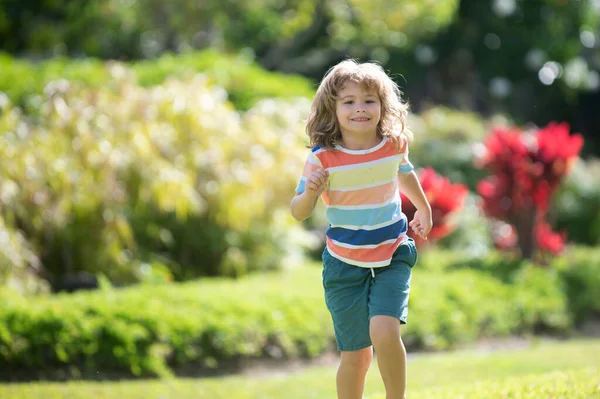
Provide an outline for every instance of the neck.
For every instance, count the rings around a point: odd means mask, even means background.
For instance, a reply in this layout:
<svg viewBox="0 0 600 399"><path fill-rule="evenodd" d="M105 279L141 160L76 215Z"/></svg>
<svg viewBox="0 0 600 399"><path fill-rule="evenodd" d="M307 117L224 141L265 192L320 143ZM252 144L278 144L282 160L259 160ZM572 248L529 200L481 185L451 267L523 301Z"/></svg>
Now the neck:
<svg viewBox="0 0 600 399"><path fill-rule="evenodd" d="M350 134L342 134L342 139L340 145L345 148L349 150L363 150L372 148L378 145L382 141L382 137L375 133L373 136L354 136Z"/></svg>

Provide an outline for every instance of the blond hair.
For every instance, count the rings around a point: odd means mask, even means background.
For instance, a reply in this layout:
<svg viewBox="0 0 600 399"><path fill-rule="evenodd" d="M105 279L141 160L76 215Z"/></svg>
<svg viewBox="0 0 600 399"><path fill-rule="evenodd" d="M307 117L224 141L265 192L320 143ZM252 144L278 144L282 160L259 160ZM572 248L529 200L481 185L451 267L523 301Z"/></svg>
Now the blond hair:
<svg viewBox="0 0 600 399"><path fill-rule="evenodd" d="M347 59L332 67L325 75L320 84L313 101L306 126L306 132L310 139L310 146L318 145L323 148L332 149L341 139L341 131L336 114L336 102L338 94L348 82L354 82L363 85L377 93L381 102L381 118L377 126L378 135L392 139L399 149L401 145L401 136L404 135L408 140L412 139L412 133L405 126L409 105L401 100L401 92L396 84L385 72L382 67L377 64L369 62L365 63L360 63L355 60Z"/></svg>

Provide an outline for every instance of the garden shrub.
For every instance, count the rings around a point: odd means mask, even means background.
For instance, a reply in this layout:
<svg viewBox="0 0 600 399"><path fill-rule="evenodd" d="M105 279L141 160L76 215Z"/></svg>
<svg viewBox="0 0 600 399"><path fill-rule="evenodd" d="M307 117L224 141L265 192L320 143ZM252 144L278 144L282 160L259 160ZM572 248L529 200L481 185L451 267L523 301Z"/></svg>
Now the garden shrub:
<svg viewBox="0 0 600 399"><path fill-rule="evenodd" d="M579 324L597 319L600 315L600 248L596 247L573 246L568 248L562 256L557 258L552 262L551 266L557 270L563 282L568 300L569 310L577 324Z"/></svg>
<svg viewBox="0 0 600 399"><path fill-rule="evenodd" d="M554 207L550 215L558 231L565 231L570 241L588 245L596 245L600 244L600 199L600 159L578 159L574 164L571 172L567 177L553 202Z"/></svg>
<svg viewBox="0 0 600 399"><path fill-rule="evenodd" d="M242 115L231 107L222 88L212 85L205 75L196 75L183 79L169 79L159 86L145 88L137 85L129 70L119 63L107 66L112 78L110 86L91 89L65 80L53 82L46 87L35 118L28 117L5 99L0 116L0 157L2 164L0 171L0 212L11 228L18 227L32 252L38 257L45 272L53 283L68 274L77 272L102 273L115 283L139 282L145 275L158 276L166 269L178 280L205 275L242 275L256 269L269 270L279 266L297 226L289 215L288 206L305 158L302 122L308 109L308 100L262 100Z"/></svg>
<svg viewBox="0 0 600 399"><path fill-rule="evenodd" d="M35 293L46 292L48 289L48 285L38 274L41 266L39 260L23 235L16 229L9 227L0 215L0 287L2 287L22 293Z"/></svg>
<svg viewBox="0 0 600 399"><path fill-rule="evenodd" d="M522 259L517 255L494 250L490 251L484 256L475 256L469 252L438 249L429 249L420 256L419 268L435 273L445 273L461 270L476 271L499 280L515 288L513 301L516 306L515 311L525 329L563 330L565 326L575 323L576 325L596 319L600 314L600 250L595 247L570 244L560 256L553 257L549 263L542 266Z"/></svg>
<svg viewBox="0 0 600 399"><path fill-rule="evenodd" d="M477 182L488 174L474 165L474 146L487 135L487 121L475 113L456 110L441 106L428 108L420 114L409 114L408 125L415 135L415 139L410 146L410 159L416 167L431 167L441 175L447 178L454 183L466 184L471 190L475 189Z"/></svg>
<svg viewBox="0 0 600 399"><path fill-rule="evenodd" d="M45 370L60 370L73 376L110 371L133 375L167 375L189 366L201 370L249 358L273 357L278 358L315 357L334 347L332 322L324 303L319 268L303 267L286 272L268 273L245 277L235 281L216 278L181 283L142 285L125 288L103 287L100 291L25 298L15 294L1 294L0 299L7 299L0 311L0 375L9 376L5 371L10 370L40 375ZM531 333L541 325L554 332L566 332L571 328L566 313L566 294L562 294L558 280L537 270L525 272L523 282L516 286L506 284L483 272L468 269L437 271L416 266L413 279L409 320L402 337L410 350L449 349L482 337L495 337L518 333Z"/></svg>

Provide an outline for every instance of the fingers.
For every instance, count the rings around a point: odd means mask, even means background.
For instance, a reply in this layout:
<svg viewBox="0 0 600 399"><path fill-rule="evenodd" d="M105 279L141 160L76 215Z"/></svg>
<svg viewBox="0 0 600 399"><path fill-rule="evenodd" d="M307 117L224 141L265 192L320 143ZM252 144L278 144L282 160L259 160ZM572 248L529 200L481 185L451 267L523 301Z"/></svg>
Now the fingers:
<svg viewBox="0 0 600 399"><path fill-rule="evenodd" d="M315 181L311 180L309 180L306 185L307 190L318 192L319 190L319 186Z"/></svg>
<svg viewBox="0 0 600 399"><path fill-rule="evenodd" d="M317 175L319 183L319 187L323 187L327 184L329 172L323 169L320 169L317 171L318 175Z"/></svg>
<svg viewBox="0 0 600 399"><path fill-rule="evenodd" d="M326 170L321 168L316 171L310 175L307 181L307 189L318 193L322 192L327 185L328 180L329 176L329 172Z"/></svg>
<svg viewBox="0 0 600 399"><path fill-rule="evenodd" d="M409 224L415 234L416 234L421 238L425 240L427 240L428 235L431 230L431 226L427 226L423 224L417 219L413 219Z"/></svg>
<svg viewBox="0 0 600 399"><path fill-rule="evenodd" d="M417 228L413 227L413 229L414 233L418 235L420 237L425 240L427 240L427 234L426 234L424 229L422 228Z"/></svg>

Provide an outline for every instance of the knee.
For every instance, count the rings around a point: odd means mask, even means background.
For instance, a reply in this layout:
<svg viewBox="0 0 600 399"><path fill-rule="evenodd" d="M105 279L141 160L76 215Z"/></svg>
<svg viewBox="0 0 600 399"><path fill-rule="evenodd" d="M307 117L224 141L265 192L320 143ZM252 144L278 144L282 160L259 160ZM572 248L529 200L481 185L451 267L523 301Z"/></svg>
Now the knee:
<svg viewBox="0 0 600 399"><path fill-rule="evenodd" d="M376 349L379 347L383 347L396 344L400 341L400 323L398 319L388 316L375 316L371 318L370 325L370 334L371 340Z"/></svg>
<svg viewBox="0 0 600 399"><path fill-rule="evenodd" d="M372 347L368 347L357 351L346 352L342 352L341 357L341 363L346 367L354 369L356 372L365 373L367 372L370 366L372 359L373 354Z"/></svg>

